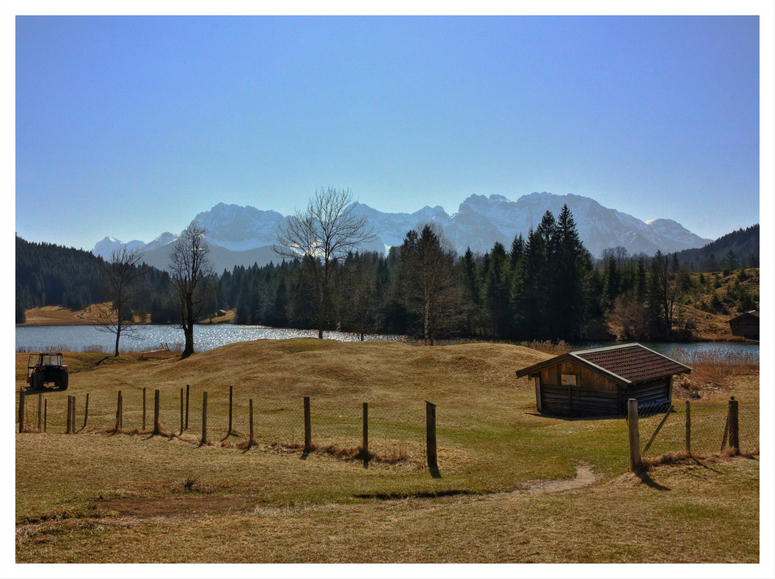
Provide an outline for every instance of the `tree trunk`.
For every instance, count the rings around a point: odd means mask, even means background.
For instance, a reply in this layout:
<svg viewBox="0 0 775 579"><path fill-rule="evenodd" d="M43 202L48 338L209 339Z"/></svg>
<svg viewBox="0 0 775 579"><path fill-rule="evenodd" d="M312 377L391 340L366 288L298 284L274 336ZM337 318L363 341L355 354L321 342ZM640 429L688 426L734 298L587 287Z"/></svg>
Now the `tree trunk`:
<svg viewBox="0 0 775 579"><path fill-rule="evenodd" d="M119 343L121 331L119 327L116 332L115 351L114 357L118 357L119 355Z"/></svg>
<svg viewBox="0 0 775 579"><path fill-rule="evenodd" d="M424 319L424 329L423 333L424 337L424 343L428 344L429 336L429 326L430 308L430 304L428 299L426 298L423 317Z"/></svg>
<svg viewBox="0 0 775 579"><path fill-rule="evenodd" d="M193 300L191 294L187 294L185 298L185 306L186 310L184 316L183 326L185 342L184 350L181 357L183 360L194 353L194 342L193 335L194 327Z"/></svg>
<svg viewBox="0 0 775 579"><path fill-rule="evenodd" d="M186 358L194 353L193 342L193 327L187 326L184 330L185 342L185 346L181 357Z"/></svg>
<svg viewBox="0 0 775 579"><path fill-rule="evenodd" d="M185 344L183 352L180 358L186 358L194 353L193 324L186 324L183 329L184 329Z"/></svg>

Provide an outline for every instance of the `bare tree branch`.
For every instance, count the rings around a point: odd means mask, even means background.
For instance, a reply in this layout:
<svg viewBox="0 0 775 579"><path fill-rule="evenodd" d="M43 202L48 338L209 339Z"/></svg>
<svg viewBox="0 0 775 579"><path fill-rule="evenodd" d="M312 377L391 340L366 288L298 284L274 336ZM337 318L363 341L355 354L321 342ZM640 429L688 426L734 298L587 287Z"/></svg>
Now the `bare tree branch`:
<svg viewBox="0 0 775 579"><path fill-rule="evenodd" d="M207 293L212 290L210 282L215 275L209 255L210 250L205 241L207 230L194 221L183 232L174 245L170 257L171 281L179 301L179 310L181 321L181 327L184 331L185 343L182 359L194 354L194 345L193 334L194 325L200 318L207 300Z"/></svg>
<svg viewBox="0 0 775 579"><path fill-rule="evenodd" d="M326 189L320 189L308 203L306 210L296 212L277 233L277 242L273 250L279 255L286 258L300 258L312 275L317 313L319 339L323 337L323 329L331 308L331 299L330 292L332 279L339 261L343 260L350 251L375 238L364 217L360 217L356 214L352 194L349 189L339 190L330 187Z"/></svg>
<svg viewBox="0 0 775 579"><path fill-rule="evenodd" d="M132 333L137 329L133 309L143 290L142 286L138 283L141 277L149 271L145 268L140 267L144 255L138 250L132 250L125 246L112 252L110 260L103 262L103 292L107 301L95 306L98 313L97 329L110 332L116 335L114 356L119 356L119 344L121 336Z"/></svg>

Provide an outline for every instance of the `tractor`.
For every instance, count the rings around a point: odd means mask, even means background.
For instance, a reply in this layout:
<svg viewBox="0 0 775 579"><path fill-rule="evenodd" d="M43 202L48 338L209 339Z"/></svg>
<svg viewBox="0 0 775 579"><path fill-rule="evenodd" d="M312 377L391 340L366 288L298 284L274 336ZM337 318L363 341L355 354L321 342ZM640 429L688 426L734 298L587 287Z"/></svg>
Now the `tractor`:
<svg viewBox="0 0 775 579"><path fill-rule="evenodd" d="M63 356L61 352L41 352L31 354L29 358L27 374L27 381L33 390L39 390L43 388L45 383L53 383L57 389L64 391L68 388L68 379L69 377L67 365L63 365Z"/></svg>

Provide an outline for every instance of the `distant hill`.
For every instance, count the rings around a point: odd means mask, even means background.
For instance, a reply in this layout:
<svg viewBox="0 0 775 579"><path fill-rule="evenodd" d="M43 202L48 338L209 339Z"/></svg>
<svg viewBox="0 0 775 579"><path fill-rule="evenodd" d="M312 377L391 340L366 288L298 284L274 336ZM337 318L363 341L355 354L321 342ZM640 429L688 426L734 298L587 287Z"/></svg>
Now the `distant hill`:
<svg viewBox="0 0 775 579"><path fill-rule="evenodd" d="M727 267L734 269L741 266L748 267L759 267L760 245L759 223L754 225L725 235L701 248L684 250L676 253L679 263L692 267L695 271L720 271ZM729 257L734 257L736 263L729 264Z"/></svg>
<svg viewBox="0 0 775 579"><path fill-rule="evenodd" d="M29 242L17 236L16 241L15 263L16 293L16 323L23 322L23 312L29 309L48 306L59 306L75 310L83 310L91 304L102 302L104 298L102 286L102 275L103 259L88 251L45 243ZM158 268L151 267L149 273L142 278L148 289L143 306L150 313L161 295L167 300L167 289L169 276Z"/></svg>
<svg viewBox="0 0 775 579"><path fill-rule="evenodd" d="M87 251L46 243L37 243L29 242L16 236L16 301L25 309L38 306L56 305L80 309L103 299L100 288L100 271L102 259Z"/></svg>

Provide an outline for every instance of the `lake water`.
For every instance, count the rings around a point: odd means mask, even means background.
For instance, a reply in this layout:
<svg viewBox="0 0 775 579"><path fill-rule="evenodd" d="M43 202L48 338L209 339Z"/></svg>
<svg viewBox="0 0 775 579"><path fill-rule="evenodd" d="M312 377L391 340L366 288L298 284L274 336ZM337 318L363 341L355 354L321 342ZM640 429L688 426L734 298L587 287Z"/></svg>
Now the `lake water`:
<svg viewBox="0 0 775 579"><path fill-rule="evenodd" d="M37 326L37 327L16 327L16 351L39 351L48 349L70 351L86 351L93 350L113 353L115 334L101 331L92 326ZM196 325L194 332L195 350L202 351L219 347L230 343L263 339L283 339L305 337L317 337L317 330L278 329L261 326L220 325ZM161 349L167 347L182 347L184 339L182 330L166 325L149 325L138 327L138 331L133 335L122 336L120 346L121 352ZM668 356L678 348L691 352L712 350L753 352L759 357L759 344L751 342L744 343L732 342L653 343L643 342L643 345ZM359 341L359 335L339 332L324 332L324 338L345 341ZM365 339L370 341L377 340L402 341L407 337L395 335L366 335ZM586 343L575 346L580 348L607 347L613 343Z"/></svg>
<svg viewBox="0 0 775 579"><path fill-rule="evenodd" d="M16 351L58 350L71 351L103 351L111 354L115 347L115 334L99 330L93 326L34 326L16 328ZM317 330L278 329L261 326L248 326L225 324L217 325L194 325L194 346L197 351L209 350L231 343L263 339L282 339L306 337L317 337ZM174 350L177 345L181 350L184 340L183 330L167 325L146 325L137 327L137 331L130 335L121 335L120 348L121 352L161 349L168 347ZM359 341L360 335L333 331L324 333L324 338L345 341ZM383 340L396 341L405 340L405 336L387 335L365 335L364 340Z"/></svg>

